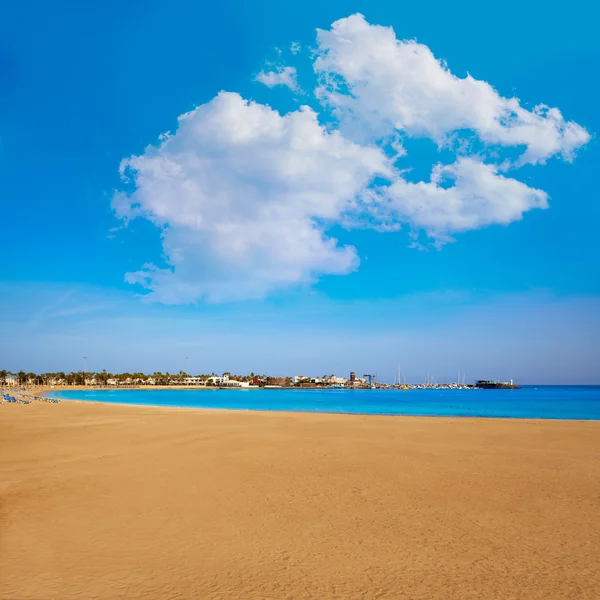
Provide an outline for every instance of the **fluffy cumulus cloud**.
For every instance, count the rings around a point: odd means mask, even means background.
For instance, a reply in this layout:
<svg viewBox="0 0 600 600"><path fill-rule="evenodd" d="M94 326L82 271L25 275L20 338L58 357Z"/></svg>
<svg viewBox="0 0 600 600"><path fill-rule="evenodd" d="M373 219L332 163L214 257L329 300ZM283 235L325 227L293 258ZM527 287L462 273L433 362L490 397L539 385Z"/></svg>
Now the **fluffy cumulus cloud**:
<svg viewBox="0 0 600 600"><path fill-rule="evenodd" d="M238 94L222 92L210 102L179 118L179 127L175 134L164 136L159 147L149 147L143 155L132 157L122 162L122 173L136 185L131 195L117 194L112 201L118 216L127 219L144 216L162 229L164 253L170 268L159 269L151 265L127 276L130 282L140 283L152 291L152 298L166 303L191 302L202 298L215 301L262 296L276 289L312 281L319 274L344 274L356 268L358 261L355 248L342 246L324 233L327 224L337 222L346 209L347 202L362 192L376 176L391 175L387 159L379 148L356 145L335 131L329 133L318 122L316 114L307 106L284 116L266 106L245 101Z"/></svg>
<svg viewBox="0 0 600 600"><path fill-rule="evenodd" d="M539 163L558 153L567 160L572 160L574 151L590 139L586 129L571 121L565 121L558 109L539 104L531 111L524 109L516 98L504 98L488 83L469 76L461 79L452 74L445 64L436 58L428 47L411 40L403 41L397 39L392 28L371 25L359 14L335 22L329 31L317 30L318 55L313 66L321 81L316 94L335 111L337 117L365 139L380 138L397 131L410 136L431 138L441 145L446 144L454 132L471 129L484 143L525 148L520 162Z"/></svg>
<svg viewBox="0 0 600 600"><path fill-rule="evenodd" d="M289 66L282 66L270 71L262 71L256 76L255 80L265 85L270 88L280 85L284 86L295 92L299 91L299 87L297 81L297 72L295 67Z"/></svg>
<svg viewBox="0 0 600 600"><path fill-rule="evenodd" d="M461 157L452 165L434 165L429 182L412 183L399 178L386 190L388 201L388 211L396 221L411 223L415 229L424 229L431 238L446 242L451 234L478 228L493 224L508 224L523 217L523 213L534 208L547 208L547 194L541 190L534 189L516 180L499 175L495 167L470 158Z"/></svg>
<svg viewBox="0 0 600 600"><path fill-rule="evenodd" d="M454 76L424 45L397 39L391 28L370 25L360 14L335 22L329 31L318 31L314 67L319 83L314 95L335 118L321 119L308 105L284 115L268 106L245 100L239 94L221 92L211 101L180 117L175 133L161 136L158 144L122 162L121 172L131 191L115 193L112 204L117 216L126 221L135 218L147 218L160 229L165 262L162 268L148 263L127 276L127 281L146 287L149 299L166 303L211 302L262 297L275 291L312 282L324 274L344 274L358 268L357 249L341 244L328 233L332 226L368 227L387 232L405 226L414 234L423 230L438 247L460 232L496 224L506 225L521 218L528 210L548 207L548 195L506 174L526 163L543 163L554 155L572 161L575 151L590 138L585 128L565 119L557 109L540 106L527 111L516 98L503 98L487 82ZM450 164L435 164L427 181L409 181L396 160L411 161L401 141L406 137L425 137L457 151ZM467 155L457 140L466 129L485 147L512 149L513 159L494 162L483 153ZM282 67L258 75L256 79L270 87L283 84L297 91L295 67Z"/></svg>

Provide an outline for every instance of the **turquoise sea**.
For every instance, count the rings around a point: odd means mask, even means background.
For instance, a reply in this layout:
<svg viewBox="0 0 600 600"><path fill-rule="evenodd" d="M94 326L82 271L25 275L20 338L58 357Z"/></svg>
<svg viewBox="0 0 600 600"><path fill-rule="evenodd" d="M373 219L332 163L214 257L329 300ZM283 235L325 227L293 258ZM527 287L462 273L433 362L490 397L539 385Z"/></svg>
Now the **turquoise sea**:
<svg viewBox="0 0 600 600"><path fill-rule="evenodd" d="M385 390L302 389L200 390L165 389L161 390L144 389L140 390L117 389L84 391L78 390L58 391L48 394L54 397L87 401L136 405L188 408L206 408L240 410L281 411L384 415L447 416L600 420L600 386L526 386L516 390Z"/></svg>

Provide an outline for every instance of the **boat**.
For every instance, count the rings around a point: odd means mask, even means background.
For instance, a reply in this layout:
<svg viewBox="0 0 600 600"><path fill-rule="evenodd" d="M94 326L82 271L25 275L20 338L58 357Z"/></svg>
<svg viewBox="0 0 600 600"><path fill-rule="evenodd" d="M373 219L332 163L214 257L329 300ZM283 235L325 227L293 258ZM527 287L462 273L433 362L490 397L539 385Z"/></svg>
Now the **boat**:
<svg viewBox="0 0 600 600"><path fill-rule="evenodd" d="M520 387L514 384L512 379L508 382L502 382L490 380L479 380L475 382L475 387L482 389L520 389Z"/></svg>

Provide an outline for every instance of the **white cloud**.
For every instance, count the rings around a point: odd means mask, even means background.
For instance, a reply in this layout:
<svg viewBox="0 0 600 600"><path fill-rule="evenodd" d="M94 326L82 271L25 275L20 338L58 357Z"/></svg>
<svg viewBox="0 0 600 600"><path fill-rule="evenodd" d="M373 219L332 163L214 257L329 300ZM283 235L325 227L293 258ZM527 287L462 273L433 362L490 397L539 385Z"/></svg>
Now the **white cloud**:
<svg viewBox="0 0 600 600"><path fill-rule="evenodd" d="M210 102L179 118L179 127L175 134L166 136L158 147L149 146L143 154L123 161L121 169L124 176L130 176L137 189L130 195L116 194L112 203L118 216L125 219L143 216L163 228L163 246L166 259L171 268L161 269L152 266L128 275L128 281L142 284L151 290L153 299L167 303L192 302L202 298L212 301L259 297L277 289L313 281L317 275L348 273L357 267L358 259L354 248L341 246L324 232L327 223L335 223L347 207L347 202L362 191L376 175L390 175L390 170L383 152L375 148L358 146L335 132L329 133L318 124L316 115L308 106L284 116L266 106L245 101L238 94L222 92Z"/></svg>
<svg viewBox="0 0 600 600"><path fill-rule="evenodd" d="M145 218L160 227L167 269L145 264L141 270L127 275L127 281L147 287L150 299L166 303L209 302L261 297L278 290L311 283L323 274L344 274L358 268L358 251L340 244L327 233L332 225L392 231L406 225L414 237L423 230L438 247L459 232L520 220L527 211L548 206L548 194L499 173L508 166L501 158L488 164L479 156L469 155L461 130L470 129L493 151L503 147L518 149L521 156L507 168L542 162L555 154L571 161L574 151L590 138L583 127L563 119L558 109L538 108L527 112L516 99L502 98L487 82L454 77L427 47L412 41L398 41L392 29L369 25L360 14L335 22L331 30L317 32L318 49L314 65L321 82L316 95L333 108L335 120L326 126L319 123L318 114L306 106L284 115L265 105L247 101L235 93L221 92L211 101L180 117L176 133L161 135L159 144L123 161L120 172L133 185L132 193L117 192L113 198L114 212L121 219ZM429 181L407 181L405 173L394 166L397 160L411 161L401 140L407 136L426 136L441 145L453 142L456 156L450 164L432 165ZM274 71L262 72L255 78L269 87L285 85L297 91L295 67L279 67Z"/></svg>
<svg viewBox="0 0 600 600"><path fill-rule="evenodd" d="M345 127L344 131L363 140L383 137L395 131L411 136L431 138L441 145L445 144L453 132L466 129L474 131L485 144L509 146L524 146L525 150L519 163L539 163L558 153L567 160L573 159L574 151L589 140L589 133L576 123L564 120L558 109L540 105L529 111L522 107L518 99L501 97L488 82L473 79L470 75L463 79L457 77L424 45L411 40L398 40L392 28L370 25L362 15L357 14L336 21L329 31L317 30L318 54L313 67L321 80L316 94L332 108Z"/></svg>
<svg viewBox="0 0 600 600"><path fill-rule="evenodd" d="M548 196L544 191L532 188L516 180L499 175L498 168L464 156L451 165L434 165L429 182L412 183L399 178L390 186L379 191L386 204L388 219L408 223L416 230L423 229L431 237L438 241L448 241L450 234L484 227L493 224L508 224L521 218L525 212L535 208L548 208Z"/></svg>
<svg viewBox="0 0 600 600"><path fill-rule="evenodd" d="M297 54L301 51L301 47L300 43L296 42L292 42L290 46L290 50L292 53L293 54Z"/></svg>
<svg viewBox="0 0 600 600"><path fill-rule="evenodd" d="M297 81L297 72L295 67L287 66L282 67L278 67L273 71L262 71L256 76L255 80L265 85L270 88L280 85L286 86L291 90L295 92L299 91L299 87Z"/></svg>

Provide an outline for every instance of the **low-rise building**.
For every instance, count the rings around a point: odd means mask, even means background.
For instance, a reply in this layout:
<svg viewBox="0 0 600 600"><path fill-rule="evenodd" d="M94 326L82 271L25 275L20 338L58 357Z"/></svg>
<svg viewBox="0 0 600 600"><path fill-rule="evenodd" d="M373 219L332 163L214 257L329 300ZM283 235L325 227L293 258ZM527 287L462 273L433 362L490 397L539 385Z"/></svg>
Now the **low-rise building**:
<svg viewBox="0 0 600 600"><path fill-rule="evenodd" d="M347 380L345 378L332 375L327 377L315 377L295 375L292 379L293 384L309 384L307 383L318 385L345 385Z"/></svg>
<svg viewBox="0 0 600 600"><path fill-rule="evenodd" d="M192 377L188 377L184 378L183 383L185 385L195 386L200 385L205 385L206 381L202 378L197 376L190 376Z"/></svg>
<svg viewBox="0 0 600 600"><path fill-rule="evenodd" d="M230 379L229 375L223 375L222 377L214 376L210 377L208 380L209 385L212 385L218 387L233 387L244 388L257 387L251 385L250 382L244 381L244 382L236 380Z"/></svg>
<svg viewBox="0 0 600 600"><path fill-rule="evenodd" d="M348 387L354 388L363 387L367 385L367 382L365 378L362 378L356 377L354 373L351 373L351 375L350 379L346 381L345 386Z"/></svg>

